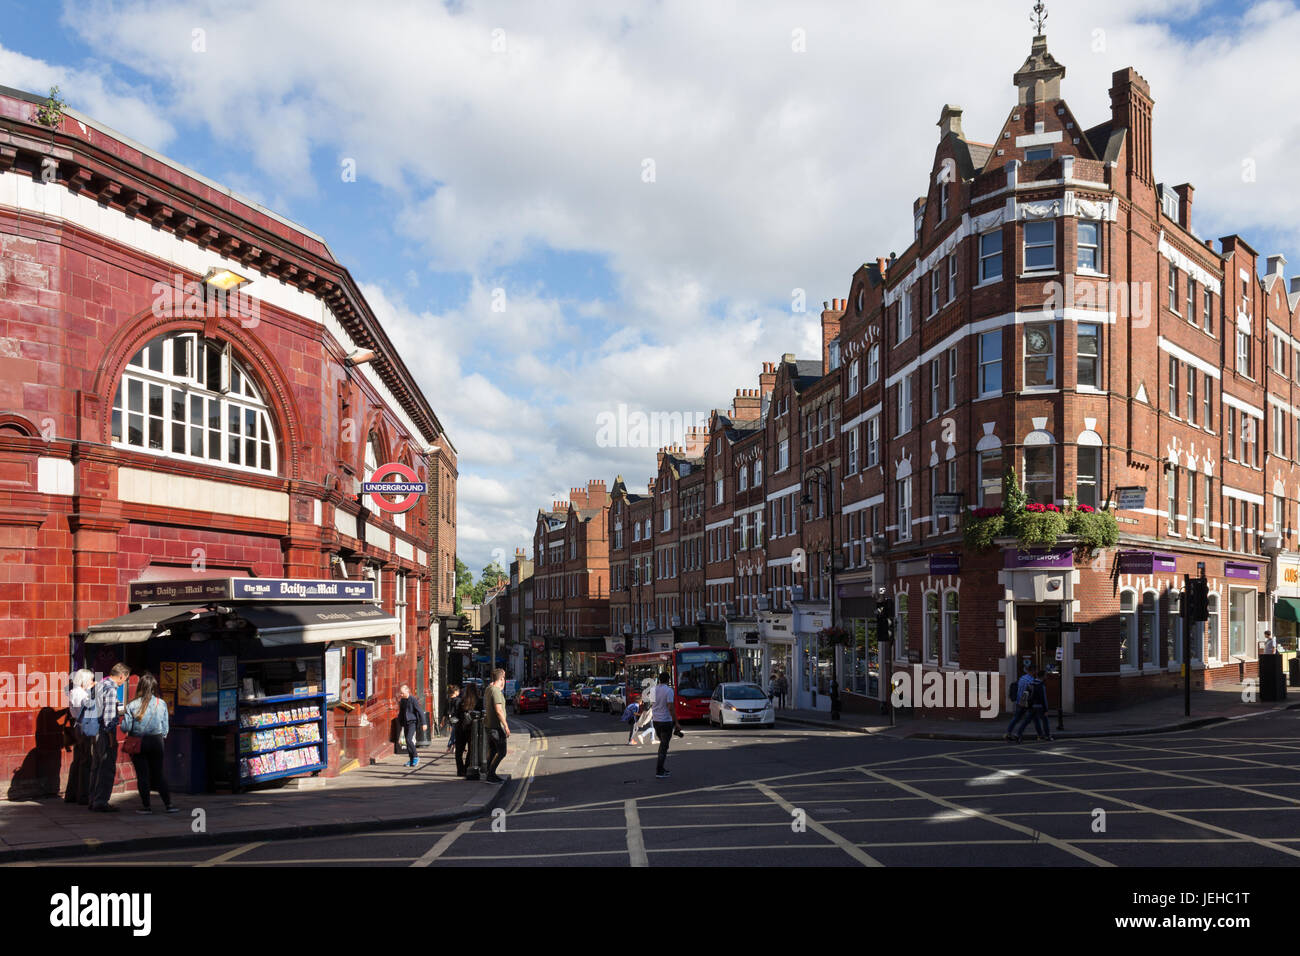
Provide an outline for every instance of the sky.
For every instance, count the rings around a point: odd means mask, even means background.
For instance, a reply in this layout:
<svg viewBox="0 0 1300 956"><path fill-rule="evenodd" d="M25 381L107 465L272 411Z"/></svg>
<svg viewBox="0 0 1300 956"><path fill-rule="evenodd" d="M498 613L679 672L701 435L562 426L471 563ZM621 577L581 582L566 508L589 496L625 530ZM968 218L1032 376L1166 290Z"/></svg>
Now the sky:
<svg viewBox="0 0 1300 956"><path fill-rule="evenodd" d="M1029 53L1031 2L727 2L723 0L480 2L288 1L18 3L0 0L0 84L43 94L56 83L70 106L320 234L357 281L459 453L458 553L473 571L531 545L536 512L589 480L624 476L634 490L652 478L658 441L638 445L599 429L609 415L702 415L727 407L737 388L756 388L761 364L787 353L817 359L821 302L846 295L860 263L903 250L910 241L912 201L925 190L944 104L960 105L970 140L991 141L1016 101L1011 78ZM1152 86L1156 179L1196 185L1193 228L1205 239L1238 233L1265 256L1282 252L1300 272L1300 193L1294 182L1300 135L1294 45L1300 26L1296 1L1059 0L1047 3L1049 48L1067 70L1062 93L1085 128L1107 120L1111 73L1132 65Z"/></svg>

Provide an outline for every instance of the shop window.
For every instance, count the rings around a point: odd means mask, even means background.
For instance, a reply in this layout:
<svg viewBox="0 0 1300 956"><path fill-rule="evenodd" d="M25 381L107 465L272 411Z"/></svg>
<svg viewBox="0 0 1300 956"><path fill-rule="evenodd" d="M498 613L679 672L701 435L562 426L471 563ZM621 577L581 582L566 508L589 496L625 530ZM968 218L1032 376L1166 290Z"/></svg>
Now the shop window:
<svg viewBox="0 0 1300 956"><path fill-rule="evenodd" d="M924 595L925 605L924 628L923 640L925 660L932 663L938 663L940 651L939 646L942 640L939 596L937 592L929 591Z"/></svg>
<svg viewBox="0 0 1300 956"><path fill-rule="evenodd" d="M960 661L959 630L959 596L957 591L951 590L944 595L944 663L950 666L958 666Z"/></svg>
<svg viewBox="0 0 1300 956"><path fill-rule="evenodd" d="M1120 593L1120 666L1137 667L1137 656L1138 644L1137 637L1136 596L1135 592L1126 590Z"/></svg>

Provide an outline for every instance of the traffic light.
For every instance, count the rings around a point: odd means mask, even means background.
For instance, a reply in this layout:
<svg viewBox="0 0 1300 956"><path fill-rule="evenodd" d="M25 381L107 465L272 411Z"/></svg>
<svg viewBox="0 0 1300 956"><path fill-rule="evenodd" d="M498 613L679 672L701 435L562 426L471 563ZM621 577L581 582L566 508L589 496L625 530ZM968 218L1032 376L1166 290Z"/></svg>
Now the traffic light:
<svg viewBox="0 0 1300 956"><path fill-rule="evenodd" d="M894 599L890 597L876 603L876 613L877 635L878 640L889 641L894 640L894 626L895 606Z"/></svg>
<svg viewBox="0 0 1300 956"><path fill-rule="evenodd" d="M1185 582L1186 601L1185 616L1188 621L1194 623L1208 621L1208 582L1202 578L1187 578Z"/></svg>

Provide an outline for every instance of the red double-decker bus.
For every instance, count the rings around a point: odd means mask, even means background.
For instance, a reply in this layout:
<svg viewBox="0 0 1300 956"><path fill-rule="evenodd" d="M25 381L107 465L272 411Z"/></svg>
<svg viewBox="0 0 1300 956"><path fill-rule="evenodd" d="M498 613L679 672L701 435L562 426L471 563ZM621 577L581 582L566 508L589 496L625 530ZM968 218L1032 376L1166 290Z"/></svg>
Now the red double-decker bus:
<svg viewBox="0 0 1300 956"><path fill-rule="evenodd" d="M679 721L707 720L710 699L717 684L739 681L739 667L737 653L733 648L704 646L696 644L681 644L671 651L631 654L625 657L627 681L627 700L639 700L643 682L647 679L657 682L660 671L668 671L671 675L675 698L676 717Z"/></svg>

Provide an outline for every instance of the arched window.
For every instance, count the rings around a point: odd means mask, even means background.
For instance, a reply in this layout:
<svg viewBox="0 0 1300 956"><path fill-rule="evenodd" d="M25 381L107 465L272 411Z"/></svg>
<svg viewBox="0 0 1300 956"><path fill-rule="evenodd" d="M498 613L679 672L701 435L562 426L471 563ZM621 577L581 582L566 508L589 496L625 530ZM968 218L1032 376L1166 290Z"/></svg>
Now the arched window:
<svg viewBox="0 0 1300 956"><path fill-rule="evenodd" d="M1137 667L1137 645L1136 595L1134 591L1121 591L1120 598L1120 664L1124 666Z"/></svg>
<svg viewBox="0 0 1300 956"><path fill-rule="evenodd" d="M948 590L944 596L944 662L950 666L959 666L959 593L955 590Z"/></svg>
<svg viewBox="0 0 1300 956"><path fill-rule="evenodd" d="M115 446L269 474L277 473L276 441L267 406L252 378L232 353L229 344L204 339L196 332L183 332L154 337L131 358L119 382L113 401L111 440Z"/></svg>
<svg viewBox="0 0 1300 956"><path fill-rule="evenodd" d="M926 661L937 663L940 655L941 631L941 623L939 596L937 592L929 591L924 594L925 605L924 626L924 652Z"/></svg>

